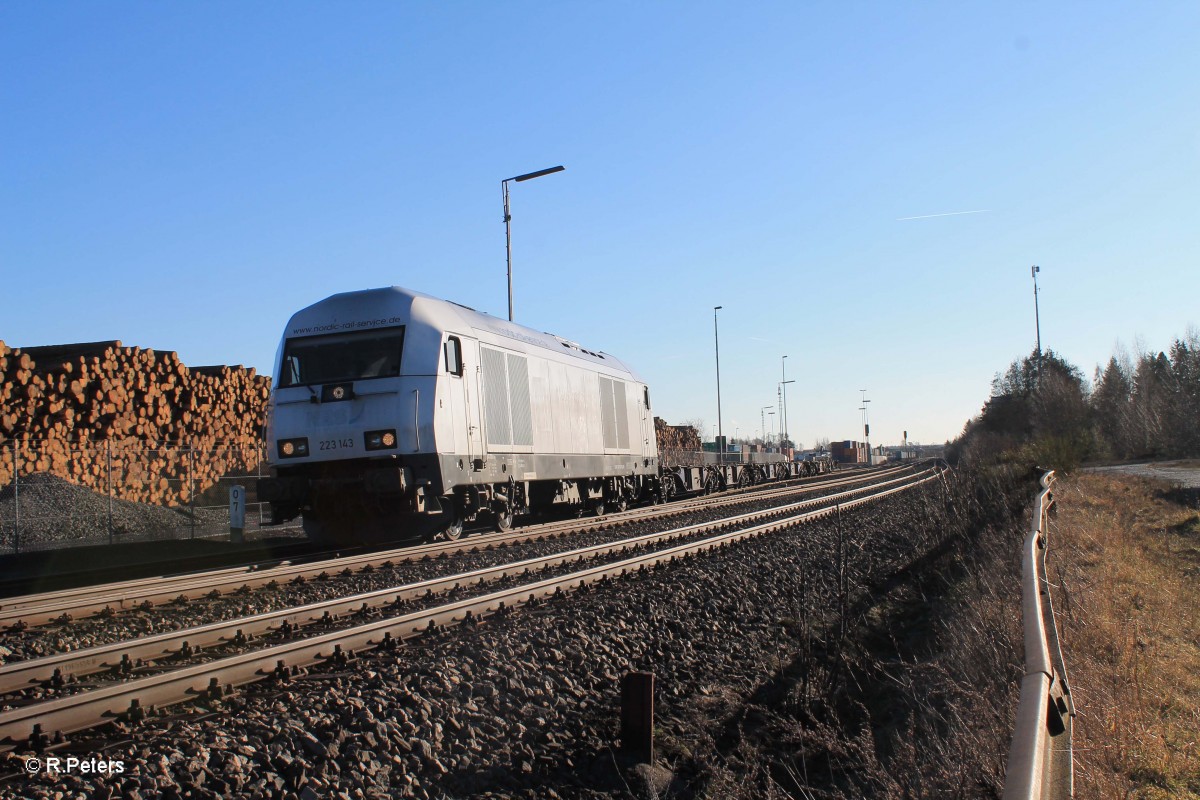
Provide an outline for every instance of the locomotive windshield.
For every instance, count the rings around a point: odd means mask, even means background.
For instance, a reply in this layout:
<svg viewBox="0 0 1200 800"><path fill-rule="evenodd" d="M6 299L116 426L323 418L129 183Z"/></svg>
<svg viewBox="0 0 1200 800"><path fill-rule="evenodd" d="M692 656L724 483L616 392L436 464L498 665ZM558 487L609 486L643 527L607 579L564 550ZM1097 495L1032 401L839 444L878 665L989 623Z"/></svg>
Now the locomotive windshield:
<svg viewBox="0 0 1200 800"><path fill-rule="evenodd" d="M289 339L285 344L279 387L283 388L295 386L336 383L357 380L399 376L404 332L404 326L351 333L326 335Z"/></svg>

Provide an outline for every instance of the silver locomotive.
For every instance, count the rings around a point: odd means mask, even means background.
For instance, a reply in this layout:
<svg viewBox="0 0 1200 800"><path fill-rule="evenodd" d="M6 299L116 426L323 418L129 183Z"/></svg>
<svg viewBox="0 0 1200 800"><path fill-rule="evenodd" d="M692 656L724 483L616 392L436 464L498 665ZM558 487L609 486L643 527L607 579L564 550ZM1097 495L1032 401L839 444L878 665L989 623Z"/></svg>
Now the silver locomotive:
<svg viewBox="0 0 1200 800"><path fill-rule="evenodd" d="M511 526L514 514L542 511L561 504L599 513L660 496L658 455L648 387L622 362L608 354L414 291L395 287L337 294L297 312L288 323L277 356L266 430L272 476L259 481L259 497L271 503L273 523L301 516L310 535L327 538L391 538L412 532L460 537L465 521L489 517L499 530Z"/></svg>

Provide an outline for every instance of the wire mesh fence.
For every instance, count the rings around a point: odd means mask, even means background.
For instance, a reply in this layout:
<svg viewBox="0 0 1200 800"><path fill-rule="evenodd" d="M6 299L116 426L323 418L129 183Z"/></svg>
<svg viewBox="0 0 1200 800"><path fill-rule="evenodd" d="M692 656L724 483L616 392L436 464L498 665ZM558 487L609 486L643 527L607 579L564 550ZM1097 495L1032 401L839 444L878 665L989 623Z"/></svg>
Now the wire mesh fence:
<svg viewBox="0 0 1200 800"><path fill-rule="evenodd" d="M229 500L231 487L241 485L246 491L246 538L277 534L298 535L298 529L263 528L270 516L265 504L257 501L256 478L267 474L263 443L202 448L183 446L162 447L139 440L88 441L65 443L57 439L0 442L0 554L165 539L228 537L230 533Z"/></svg>
<svg viewBox="0 0 1200 800"><path fill-rule="evenodd" d="M659 452L659 463L665 465L699 466L704 465L752 463L773 463L787 460L786 456L777 452L755 452L744 449L723 454L711 451L700 451L671 448L661 448Z"/></svg>

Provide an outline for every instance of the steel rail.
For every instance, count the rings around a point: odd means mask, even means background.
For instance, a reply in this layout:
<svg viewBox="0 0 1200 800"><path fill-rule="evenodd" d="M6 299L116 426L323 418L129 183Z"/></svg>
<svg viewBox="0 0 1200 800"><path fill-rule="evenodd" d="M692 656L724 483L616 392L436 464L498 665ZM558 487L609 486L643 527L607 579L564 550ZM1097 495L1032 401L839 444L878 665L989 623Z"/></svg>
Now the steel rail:
<svg viewBox="0 0 1200 800"><path fill-rule="evenodd" d="M255 569L255 565L243 564L233 567L209 570L200 569L184 574L155 576L110 583L89 585L59 590L15 596L0 599L0 611L9 612L75 598L95 596L98 590L113 593L150 585L161 585L166 581L180 581L194 579L199 575L210 576L239 574L251 572Z"/></svg>
<svg viewBox="0 0 1200 800"><path fill-rule="evenodd" d="M212 570L195 570L175 575L164 575L4 598L0 598L0 627L11 617L3 615L22 609L30 609L85 597L91 598L91 602L102 599L119 603L126 592L145 586L185 585L198 579L221 575L250 574L264 569L262 562ZM769 487L761 485L740 489L730 489L720 493L720 500L768 498L776 494L806 491L858 482L864 479L862 472L851 476L818 476L814 481L807 478L776 481ZM573 530L589 523L574 520L523 527L521 531L490 534L470 539L469 544L511 541L512 537L533 531ZM397 548L362 556L369 559L393 553L399 557L417 547L422 553L439 554L447 550L460 550L464 542L456 544L443 542ZM659 514L692 510L714 504L714 494L675 501L670 506L658 510ZM645 517L648 509L636 509L625 512L611 512L599 518L607 522ZM307 563L312 565L323 564L331 566L352 556L344 556ZM878 476L898 471L900 467L873 473Z"/></svg>
<svg viewBox="0 0 1200 800"><path fill-rule="evenodd" d="M790 494L798 494L877 480L912 467L903 467L826 481L782 488L775 487L753 494L709 496L703 500L625 512L590 519L548 523L451 542L439 542L297 564L288 563L265 569L225 570L215 573L197 573L157 580L148 579L96 587L91 595L84 590L69 590L65 599L59 592L47 593L45 602L37 602L32 595L21 599L18 607L9 609L9 604L0 605L0 629L21 628L132 609L142 609L163 603L287 582L390 566L398 562L410 562L443 555L484 550L498 546L522 543L629 522L672 517L700 508L714 508Z"/></svg>
<svg viewBox="0 0 1200 800"><path fill-rule="evenodd" d="M1022 609L1025 662L1016 722L1008 757L1003 800L1056 800L1073 797L1073 722L1075 711L1059 640L1045 563L1048 540L1048 515L1053 503L1054 471L1048 471L1041 478L1042 489L1036 498L1030 532L1022 547Z"/></svg>
<svg viewBox="0 0 1200 800"><path fill-rule="evenodd" d="M628 521L675 516L698 508L717 507L784 494L812 491L871 480L865 476L859 475L782 488L742 490L736 495L685 500L659 509L642 509L606 515L596 520L553 522L473 538L468 542L432 543L298 564L286 564L266 569L246 567L160 578L152 578L15 598L0 604L0 628L38 625L66 620L89 613L109 613L189 597L188 593L224 593L298 578L319 577L328 572L423 559L450 553L488 549L499 544L521 543ZM898 471L893 469L871 475L876 478Z"/></svg>
<svg viewBox="0 0 1200 800"><path fill-rule="evenodd" d="M165 587L169 585L186 586L197 580L222 575L240 575L262 571L261 562L220 569L192 571L176 575L151 577L12 597L0 599L0 628L4 627L17 610L47 607L60 613L69 613L74 607L63 602L89 597L85 602L93 604L102 601L121 603L126 593L147 586ZM783 488L778 481L769 487L759 486L742 489L731 489L721 493L720 500L769 498L773 495L841 485L863 480L863 475L827 477L806 484L792 483ZM524 527L520 530L493 534L472 538L468 544L506 542L529 532L554 531L559 528L570 531L590 523L572 520ZM459 550L464 543L442 543L407 546L373 553L361 557L371 559L394 553L398 558L416 549L422 554L438 555L448 550ZM714 504L713 495L678 500L656 512L664 515L692 510ZM648 509L636 509L625 512L611 512L599 518L607 522L646 517ZM330 568L352 556L341 556L307 563L313 566L322 565ZM899 468L893 468L875 475L889 474ZM27 624L35 624L26 619L21 619Z"/></svg>
<svg viewBox="0 0 1200 800"><path fill-rule="evenodd" d="M147 586L165 587L169 585L186 586L197 580L224 575L247 575L263 571L263 562L212 570L197 570L175 575L166 575L9 597L0 599L0 629L11 625L14 617L20 617L18 611L46 608L57 613L54 617L40 622L54 621L63 614L103 602L123 605L123 599L128 592ZM776 481L769 487L759 486L722 491L717 501L713 495L683 499L649 514L643 509L608 513L599 518L605 522L644 518L688 511L722 502L768 498L776 494L815 490L862 481L865 477L861 472L851 476L819 476L814 480L805 478ZM411 545L360 556L365 560L393 554L400 558L417 548L421 557L449 551L459 552L464 545L504 543L529 540L518 537L533 532L554 532L559 528L568 531L589 526L588 522L573 520L524 527L520 530L475 537L468 542ZM307 563L333 568L354 556L341 556ZM903 468L893 468L873 474L877 476L889 474ZM26 625L39 624L21 617ZM287 566L291 560L282 560L281 566ZM78 600L78 605L67 603Z"/></svg>
<svg viewBox="0 0 1200 800"><path fill-rule="evenodd" d="M432 593L437 595L463 586L493 582L512 575L527 574L566 563L583 561L656 543L686 538L728 527L796 514L817 506L837 505L856 495L903 482L906 476L832 495L670 530L657 532L422 581L191 628L0 665L0 694L10 693L49 683L65 685L66 680L105 671L131 671L138 661L154 661L179 655L188 655L205 648L239 642L284 628L312 625L347 614L360 614Z"/></svg>
<svg viewBox="0 0 1200 800"><path fill-rule="evenodd" d="M431 630L447 627L533 602L587 585L773 532L914 488L937 477L937 473L925 477L913 476L903 485L782 520L761 524L610 563L399 616L227 658L93 690L0 713L0 751L11 750L43 731L66 735L121 717L134 719L149 710L205 696L216 698L236 687L276 675L285 678L297 670L319 662L340 663L364 648L388 647Z"/></svg>

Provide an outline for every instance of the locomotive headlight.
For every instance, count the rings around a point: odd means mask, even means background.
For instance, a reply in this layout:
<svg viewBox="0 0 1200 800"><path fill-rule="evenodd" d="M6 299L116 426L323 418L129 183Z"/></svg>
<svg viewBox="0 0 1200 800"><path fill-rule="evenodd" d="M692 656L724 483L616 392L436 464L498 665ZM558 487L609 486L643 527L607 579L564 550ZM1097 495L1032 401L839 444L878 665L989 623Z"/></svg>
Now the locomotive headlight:
<svg viewBox="0 0 1200 800"><path fill-rule="evenodd" d="M396 444L396 435L394 430L380 430L366 432L364 436L365 440L365 446L367 450L378 450L395 448Z"/></svg>
<svg viewBox="0 0 1200 800"><path fill-rule="evenodd" d="M278 443L278 451L281 458L303 457L309 455L308 443L307 438L297 438L295 439L280 440Z"/></svg>

